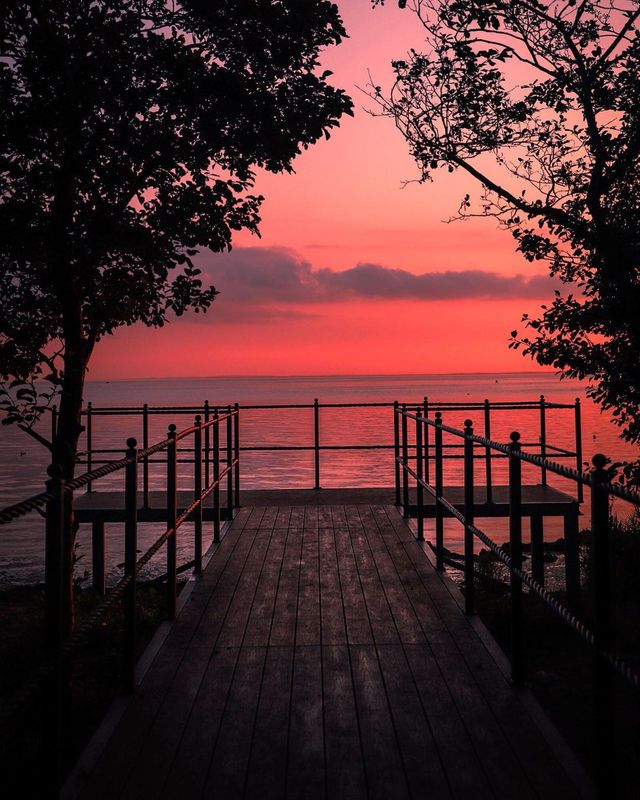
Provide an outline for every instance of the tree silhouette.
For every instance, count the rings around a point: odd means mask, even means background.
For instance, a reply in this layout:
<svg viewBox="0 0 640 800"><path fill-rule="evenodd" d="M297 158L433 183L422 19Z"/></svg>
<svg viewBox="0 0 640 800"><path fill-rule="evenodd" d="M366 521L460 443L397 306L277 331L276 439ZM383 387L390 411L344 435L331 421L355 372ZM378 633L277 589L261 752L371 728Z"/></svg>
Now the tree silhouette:
<svg viewBox="0 0 640 800"><path fill-rule="evenodd" d="M319 49L340 42L345 34L336 6L326 0L95 0L59 0L55 3L8 0L0 12L0 233L0 372L5 380L3 400L6 422L19 422L29 429L50 398L39 380L45 379L60 388L58 431L50 449L65 478L73 476L77 453L85 375L96 342L122 325L162 326L170 313L205 312L215 297L214 287L204 287L191 259L200 247L220 251L230 247L234 230L258 231L261 197L252 194L255 168L290 172L293 157L336 127L342 114L351 113L351 101L342 90L332 87L318 69Z"/></svg>
<svg viewBox="0 0 640 800"><path fill-rule="evenodd" d="M538 2L534 0L468 0L452 2L416 0L409 4L422 22L426 41L424 52L411 51L405 59L394 62L395 82L389 94L372 85L371 92L384 114L392 116L407 142L426 182L437 169L463 170L484 188L478 204L467 195L461 203L460 215L493 215L512 233L527 260L546 260L552 273L567 285L535 319L524 318L528 330L521 336L514 330L510 346L560 371L563 376L590 380L589 394L615 417L626 440L640 442L640 236L640 31L640 2L628 0ZM640 480L640 468L628 465L627 473Z"/></svg>

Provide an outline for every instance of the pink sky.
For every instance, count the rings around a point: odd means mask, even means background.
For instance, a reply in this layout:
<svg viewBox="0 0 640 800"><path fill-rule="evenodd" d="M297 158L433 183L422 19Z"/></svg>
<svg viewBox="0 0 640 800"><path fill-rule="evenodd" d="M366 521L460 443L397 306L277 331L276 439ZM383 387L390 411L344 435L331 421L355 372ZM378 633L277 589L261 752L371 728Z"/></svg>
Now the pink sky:
<svg viewBox="0 0 640 800"><path fill-rule="evenodd" d="M367 85L369 70L375 82L387 87L391 80L390 60L421 44L421 32L413 14L389 0L385 7L372 10L367 0L342 0L339 5L350 39L323 55L323 63L335 73L331 80L349 92L356 106L355 119L347 117L329 141L321 141L296 159L294 175L259 174L256 189L266 197L262 211L261 239L241 233L231 253L202 258L206 273L221 293L204 319L190 315L158 331L140 326L122 329L98 344L89 378L101 378L246 374L292 374L397 373L531 370L535 365L507 348L508 335L525 311L534 311L551 293L544 280L528 281L545 273L541 266L527 264L514 250L514 240L491 219L448 224L443 221L456 212L461 196L477 189L465 175L439 173L435 183L420 185L414 182L418 172L392 122L365 113L373 105L357 87ZM466 271L468 276L455 280L446 273ZM494 273L484 285L481 273Z"/></svg>

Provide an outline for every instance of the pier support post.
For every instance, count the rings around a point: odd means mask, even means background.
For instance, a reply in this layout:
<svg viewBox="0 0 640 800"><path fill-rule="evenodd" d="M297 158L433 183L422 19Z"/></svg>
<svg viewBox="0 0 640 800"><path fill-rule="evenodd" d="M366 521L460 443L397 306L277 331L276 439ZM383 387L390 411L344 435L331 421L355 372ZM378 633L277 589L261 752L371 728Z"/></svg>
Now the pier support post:
<svg viewBox="0 0 640 800"><path fill-rule="evenodd" d="M168 432L169 444L167 450L167 530L173 530L167 541L167 615L170 620L175 619L176 611L176 565L177 533L176 529L177 513L177 453L176 430L175 424L170 424Z"/></svg>
<svg viewBox="0 0 640 800"><path fill-rule="evenodd" d="M234 469L234 480L235 484L234 491L235 491L234 498L235 496L234 504L236 509L240 508L240 438L239 415L239 404L235 402L234 411L234 460L235 464Z"/></svg>
<svg viewBox="0 0 640 800"><path fill-rule="evenodd" d="M408 465L408 422L406 414L407 409L406 405L402 405L402 419L401 423L402 435L402 441L401 445L402 455L402 492L403 518L409 518L409 496L408 473L406 468Z"/></svg>
<svg viewBox="0 0 640 800"><path fill-rule="evenodd" d="M214 517L213 521L214 535L213 541L217 544L220 540L220 447L219 424L219 416L217 407L214 411L213 434L213 497Z"/></svg>
<svg viewBox="0 0 640 800"><path fill-rule="evenodd" d="M542 459L546 459L547 455L547 450L546 446L547 442L546 435L546 401L544 395L541 394L539 399L540 407L540 455ZM541 469L541 484L546 487L547 484L547 471L544 465Z"/></svg>
<svg viewBox="0 0 640 800"><path fill-rule="evenodd" d="M202 421L200 415L195 416L194 449L194 501L202 498ZM200 575L202 571L202 545L203 513L202 502L200 502L195 510L194 527L194 571L195 575Z"/></svg>
<svg viewBox="0 0 640 800"><path fill-rule="evenodd" d="M150 508L149 489L149 463L148 456L145 455L143 462L143 506L146 510ZM149 446L149 408L147 402L143 406L143 449L146 450Z"/></svg>
<svg viewBox="0 0 640 800"><path fill-rule="evenodd" d="M125 576L131 580L125 590L124 601L124 690L127 694L132 692L135 684L135 651L136 629L136 593L137 571L137 445L135 438L129 438L127 442L126 458L128 462L125 468Z"/></svg>
<svg viewBox="0 0 640 800"><path fill-rule="evenodd" d="M234 514L233 475L233 430L232 409L230 405L227 407L226 424L226 440L227 492L227 505L228 519L232 521Z"/></svg>
<svg viewBox="0 0 640 800"><path fill-rule="evenodd" d="M565 566L565 585L567 597L567 604L570 609L576 609L580 600L581 585L580 578L579 548L578 527L578 512L576 507L575 512L564 516L564 544Z"/></svg>
<svg viewBox="0 0 640 800"><path fill-rule="evenodd" d="M443 495L443 453L442 432L441 428L442 420L441 412L436 412L435 417L435 524L436 550L436 568L439 572L444 570L444 516L440 499Z"/></svg>
<svg viewBox="0 0 640 800"><path fill-rule="evenodd" d="M575 402L574 411L575 441L576 467L577 472L581 473L583 470L582 432L581 417L581 403L580 398L576 398ZM581 504L584 500L584 488L582 482L577 482L577 501Z"/></svg>
<svg viewBox="0 0 640 800"><path fill-rule="evenodd" d="M605 468L607 461L606 457L597 453L592 460L593 466L591 492L591 521L594 573L595 656L596 700L597 781L598 797L602 798L611 796L613 771L613 694L612 677L610 667L603 659L602 652L610 651L611 641L611 603L609 523L608 493L605 487L608 477Z"/></svg>
<svg viewBox="0 0 640 800"><path fill-rule="evenodd" d="M520 436L519 432L512 432L509 456L509 525L510 555L512 567L510 574L511 612L511 675L512 683L516 686L522 686L524 681L524 635L523 592L522 579L514 570L522 571L522 519L521 486L521 462L518 456L520 449Z"/></svg>
<svg viewBox="0 0 640 800"><path fill-rule="evenodd" d="M400 469L399 458L400 454L399 413L399 405L398 401L394 401L393 407L394 421L394 465L395 487L395 503L396 507L399 507L401 503L400 486Z"/></svg>
<svg viewBox="0 0 640 800"><path fill-rule="evenodd" d="M534 580L543 587L545 580L544 569L544 526L542 514L533 514L530 519L531 543L531 573Z"/></svg>
<svg viewBox="0 0 640 800"><path fill-rule="evenodd" d="M424 541L424 498L423 475L423 419L420 410L417 410L416 415L416 474L417 478L416 482L417 522L417 537L419 541Z"/></svg>
<svg viewBox="0 0 640 800"><path fill-rule="evenodd" d="M321 489L320 482L320 438L319 415L319 401L317 397L314 400L314 489L317 490Z"/></svg>
<svg viewBox="0 0 640 800"><path fill-rule="evenodd" d="M99 595L104 595L106 590L105 559L105 524L103 519L94 519L92 522L92 587L94 592Z"/></svg>
<svg viewBox="0 0 640 800"><path fill-rule="evenodd" d="M474 580L474 535L470 527L474 524L474 456L473 429L471 420L467 419L465 423L464 456L464 516L465 520L464 529L464 579L465 613L471 615L475 613Z"/></svg>

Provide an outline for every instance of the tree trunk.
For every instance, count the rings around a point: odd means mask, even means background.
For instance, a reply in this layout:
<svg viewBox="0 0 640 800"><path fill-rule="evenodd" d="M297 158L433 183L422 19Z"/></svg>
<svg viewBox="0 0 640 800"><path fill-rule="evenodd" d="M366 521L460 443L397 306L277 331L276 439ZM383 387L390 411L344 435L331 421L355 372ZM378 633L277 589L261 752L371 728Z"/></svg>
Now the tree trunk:
<svg viewBox="0 0 640 800"><path fill-rule="evenodd" d="M78 451L78 441L83 428L81 421L85 375L90 349L86 340L81 336L67 336L65 344L64 373L58 418L58 424L52 450L53 462L61 468L63 480L73 480ZM65 633L69 634L73 628L74 619L73 572L75 537L77 527L74 517L72 500L69 494L65 509L65 515L62 540L64 577L63 582L63 624Z"/></svg>

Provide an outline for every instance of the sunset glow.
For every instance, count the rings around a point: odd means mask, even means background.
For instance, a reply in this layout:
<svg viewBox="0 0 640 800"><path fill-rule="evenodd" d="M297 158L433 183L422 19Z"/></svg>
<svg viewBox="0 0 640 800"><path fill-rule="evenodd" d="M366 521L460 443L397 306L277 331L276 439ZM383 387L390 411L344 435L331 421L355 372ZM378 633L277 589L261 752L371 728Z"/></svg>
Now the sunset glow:
<svg viewBox="0 0 640 800"><path fill-rule="evenodd" d="M421 44L421 32L414 15L392 3L372 10L367 0L342 0L339 5L350 38L323 56L323 64L334 72L333 82L350 92L356 107L355 118L345 118L330 140L319 142L295 160L295 175L258 174L256 189L266 197L262 210L261 240L243 232L237 236L232 253L200 258L206 276L220 292L210 312L202 317L190 314L159 331L137 326L122 329L98 344L88 378L103 379L135 376L241 374L313 374L535 370L535 364L507 348L509 332L518 326L523 312L533 311L552 294L543 266L527 264L515 251L513 239L492 219L445 223L456 212L463 194L478 190L464 174L440 171L434 183L419 186L406 144L389 119L374 118L365 111L373 104L360 89L371 79L386 87L391 81L390 60ZM386 281L379 268L394 271ZM366 283L373 276L382 288ZM477 288L469 288L470 273Z"/></svg>

